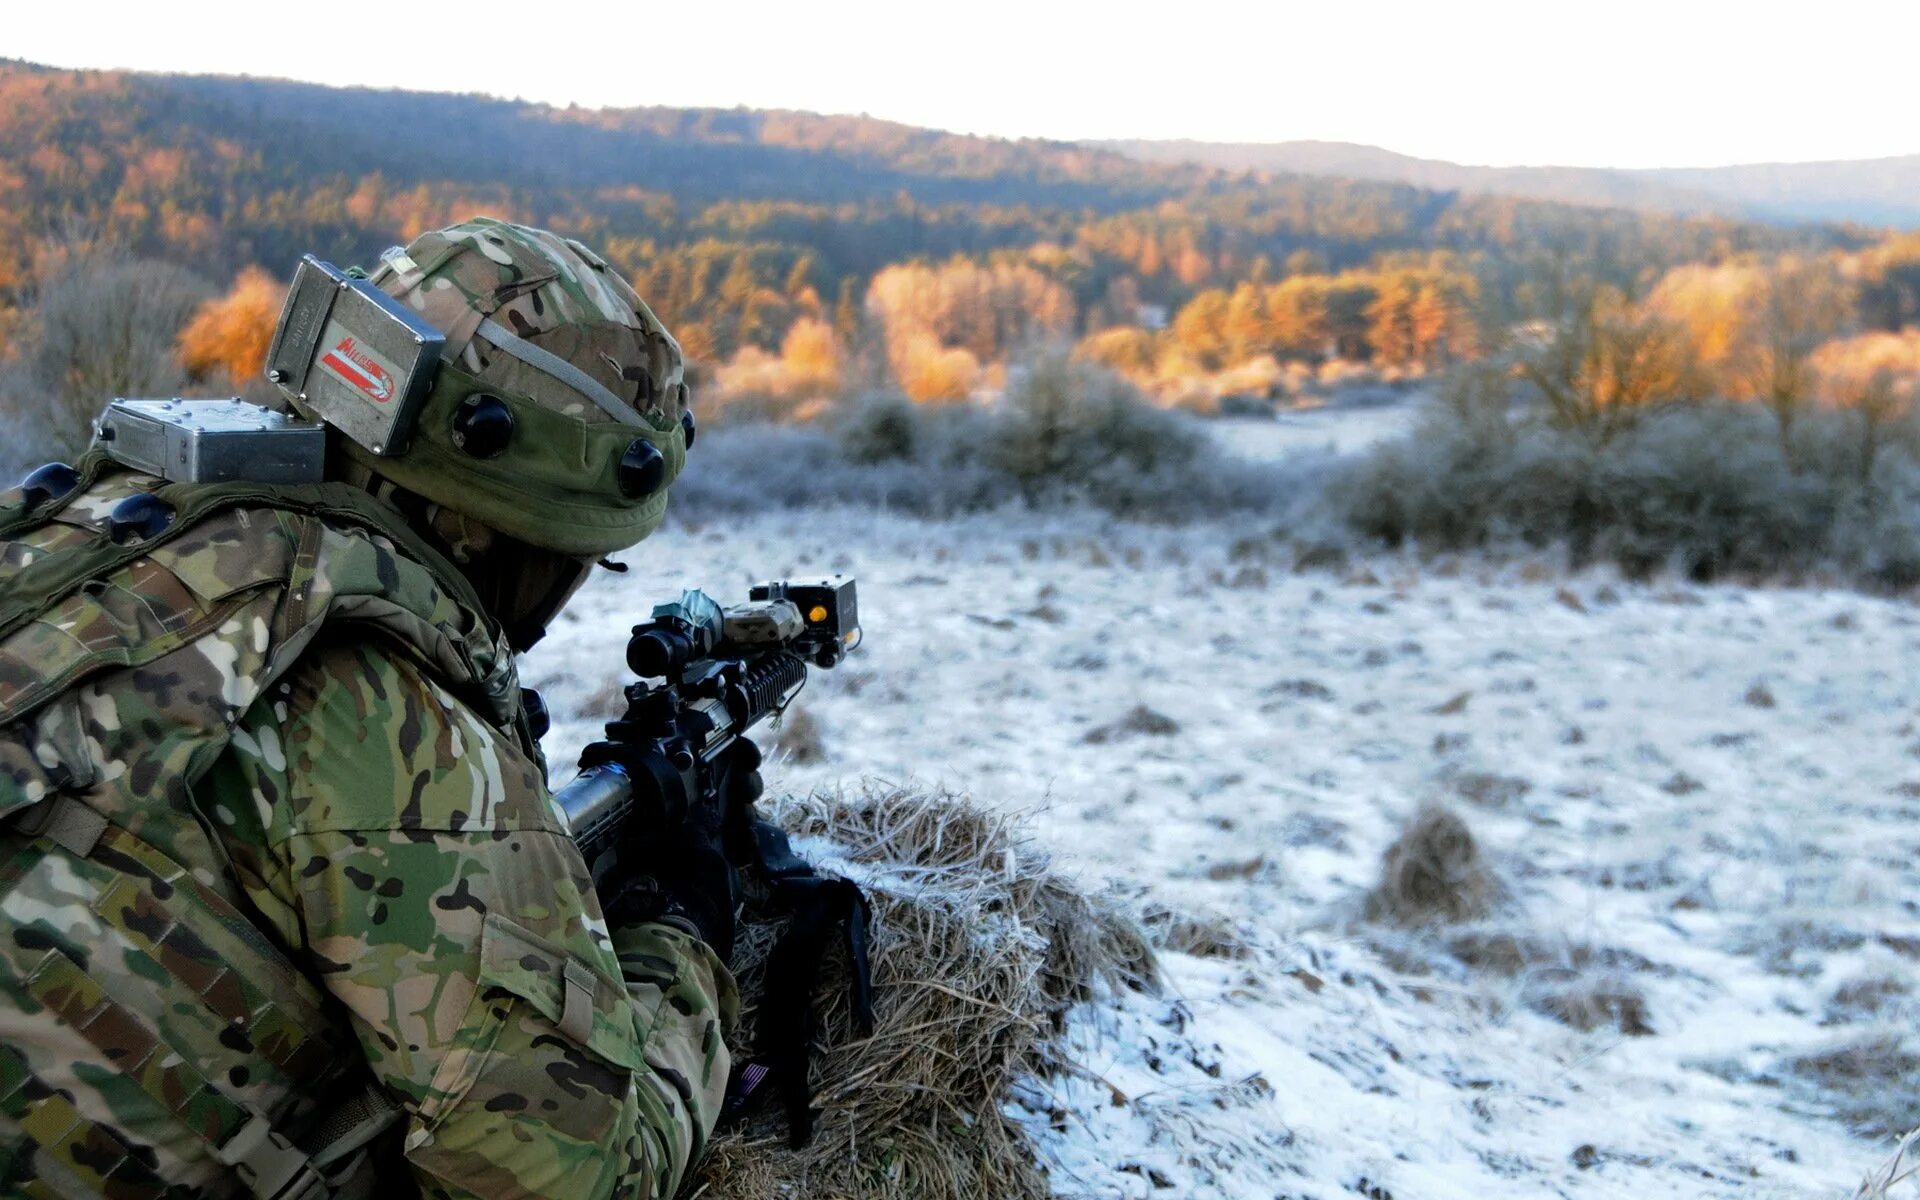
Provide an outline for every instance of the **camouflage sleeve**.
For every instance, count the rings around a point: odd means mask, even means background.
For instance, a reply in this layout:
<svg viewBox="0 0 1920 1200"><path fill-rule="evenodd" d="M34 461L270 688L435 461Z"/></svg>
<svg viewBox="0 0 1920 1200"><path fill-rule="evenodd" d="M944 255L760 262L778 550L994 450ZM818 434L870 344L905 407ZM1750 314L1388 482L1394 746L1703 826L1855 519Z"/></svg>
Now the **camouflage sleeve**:
<svg viewBox="0 0 1920 1200"><path fill-rule="evenodd" d="M407 1158L424 1192L445 1197L670 1195L703 1149L719 1112L730 1064L722 1033L738 1005L731 977L707 947L675 928L646 924L609 932L581 860L535 767L517 749L405 660L363 643L317 648L246 715L213 779L250 797L227 834L236 872L261 910L292 946L304 946L315 974L345 1006L375 1076L408 1109Z"/></svg>

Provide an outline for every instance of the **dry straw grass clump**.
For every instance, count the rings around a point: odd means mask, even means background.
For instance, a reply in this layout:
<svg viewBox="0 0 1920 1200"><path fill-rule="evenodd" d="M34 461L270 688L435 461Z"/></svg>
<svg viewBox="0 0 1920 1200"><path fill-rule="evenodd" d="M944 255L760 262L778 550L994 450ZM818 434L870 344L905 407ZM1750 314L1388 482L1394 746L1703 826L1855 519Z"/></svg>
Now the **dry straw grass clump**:
<svg viewBox="0 0 1920 1200"><path fill-rule="evenodd" d="M1864 1180L1856 1192L1854 1200L1891 1200L1891 1190L1897 1185L1920 1175L1920 1128L1914 1128L1901 1137L1887 1160Z"/></svg>
<svg viewBox="0 0 1920 1200"><path fill-rule="evenodd" d="M1152 988L1157 974L1145 936L1116 906L1091 898L1054 873L1045 854L1022 840L1014 821L949 794L877 789L855 796L815 796L768 807L820 869L851 877L866 890L875 911L871 952L875 988L876 1032L857 1040L847 1002L844 963L828 963L816 1001L824 1045L812 1069L820 1115L811 1145L793 1151L776 1105L715 1140L711 1155L685 1193L706 1200L764 1200L805 1197L1041 1200L1049 1191L1032 1149L1001 1109L1016 1080L1066 1068L1053 1044L1068 1009L1103 987ZM749 911L735 963L743 991L743 1022L734 1044L753 1046L761 965L779 926Z"/></svg>
<svg viewBox="0 0 1920 1200"><path fill-rule="evenodd" d="M1484 859L1470 829L1460 817L1444 807L1430 805L1420 809L1383 855L1381 879L1365 900L1364 917L1412 929L1471 920L1486 916L1500 899L1503 891Z"/></svg>

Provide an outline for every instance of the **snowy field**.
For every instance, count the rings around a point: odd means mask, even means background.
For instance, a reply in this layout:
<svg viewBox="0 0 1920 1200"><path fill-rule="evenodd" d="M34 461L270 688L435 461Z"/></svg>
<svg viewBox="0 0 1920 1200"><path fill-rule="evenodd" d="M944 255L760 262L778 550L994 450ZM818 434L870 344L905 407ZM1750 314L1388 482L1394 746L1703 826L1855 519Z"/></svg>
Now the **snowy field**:
<svg viewBox="0 0 1920 1200"><path fill-rule="evenodd" d="M1390 560L1298 573L1266 530L1122 526L1090 515L929 522L840 512L773 514L705 529L676 525L628 555L630 575L600 573L525 668L557 714L547 745L558 775L614 708L627 629L654 602L697 584L730 601L761 577L857 573L866 645L801 697L819 740L769 768L770 787L797 791L917 778L1033 815L1035 837L1093 885L1112 884L1169 931L1168 994L1089 1004L1071 1031L1081 1071L1018 1096L1063 1195L1432 1200L1544 1197L1845 1197L1887 1147L1848 1128L1920 1123L1920 1059L1912 1059L1920 911L1920 609L1847 592L1714 589ZM1492 915L1464 926L1410 933L1362 916L1385 850L1416 810L1437 801L1465 818L1503 892ZM1597 996L1605 1019L1585 1031L1555 1019Z"/></svg>
<svg viewBox="0 0 1920 1200"><path fill-rule="evenodd" d="M1243 457L1266 461L1296 453L1326 450L1347 453L1410 431L1427 399L1416 393L1391 403L1364 405L1333 403L1324 406L1282 409L1271 418L1227 417L1211 419L1203 423L1222 445Z"/></svg>

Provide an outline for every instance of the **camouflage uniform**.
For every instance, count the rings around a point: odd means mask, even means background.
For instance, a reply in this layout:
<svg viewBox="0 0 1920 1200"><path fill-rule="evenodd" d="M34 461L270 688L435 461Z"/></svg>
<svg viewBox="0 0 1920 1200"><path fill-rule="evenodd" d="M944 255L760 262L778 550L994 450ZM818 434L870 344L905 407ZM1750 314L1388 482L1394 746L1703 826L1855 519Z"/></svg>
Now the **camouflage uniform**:
<svg viewBox="0 0 1920 1200"><path fill-rule="evenodd" d="M64 497L0 496L0 1195L121 1196L393 1194L401 1156L422 1192L447 1196L670 1196L713 1128L730 1066L723 1037L736 1003L731 977L709 949L672 923L609 927L551 796L499 624L443 550L362 486L180 485L125 471L93 453ZM142 491L163 501L174 520L154 537L117 542L108 536L110 513ZM565 552L595 554L659 520L619 511ZM676 466L684 446L675 408L650 421ZM323 1128L336 1117L369 1136L392 1124L364 1148ZM576 459L601 423L577 414ZM663 348L641 320L636 346ZM543 400L530 384L515 401Z"/></svg>

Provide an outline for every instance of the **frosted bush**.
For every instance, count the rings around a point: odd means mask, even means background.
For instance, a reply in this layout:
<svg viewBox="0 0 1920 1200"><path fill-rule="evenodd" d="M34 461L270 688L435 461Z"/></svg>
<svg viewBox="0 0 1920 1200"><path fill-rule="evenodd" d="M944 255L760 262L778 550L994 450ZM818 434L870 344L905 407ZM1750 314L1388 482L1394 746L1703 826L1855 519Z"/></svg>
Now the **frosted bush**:
<svg viewBox="0 0 1920 1200"><path fill-rule="evenodd" d="M1546 423L1478 407L1443 407L1410 438L1382 446L1335 481L1327 496L1329 506L1355 533L1390 546L1413 544L1429 551L1565 546L1574 562L1609 561L1635 577L1672 569L1697 580L1791 576L1836 569L1890 587L1920 582L1920 468L1903 448L1880 456L1870 477L1862 477L1855 414L1825 411L1804 416L1792 445L1783 447L1770 415L1753 407L1703 404L1657 410L1604 444Z"/></svg>

